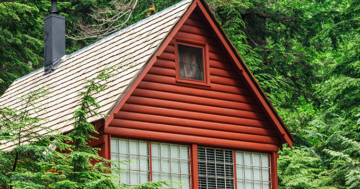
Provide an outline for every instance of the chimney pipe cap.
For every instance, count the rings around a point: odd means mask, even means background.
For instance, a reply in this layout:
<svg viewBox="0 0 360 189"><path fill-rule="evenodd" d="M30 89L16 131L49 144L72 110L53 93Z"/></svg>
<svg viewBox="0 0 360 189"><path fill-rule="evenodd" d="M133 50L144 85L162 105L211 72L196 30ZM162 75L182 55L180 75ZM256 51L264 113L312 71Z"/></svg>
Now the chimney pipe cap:
<svg viewBox="0 0 360 189"><path fill-rule="evenodd" d="M52 0L52 5L51 14L58 14L57 7L57 0Z"/></svg>

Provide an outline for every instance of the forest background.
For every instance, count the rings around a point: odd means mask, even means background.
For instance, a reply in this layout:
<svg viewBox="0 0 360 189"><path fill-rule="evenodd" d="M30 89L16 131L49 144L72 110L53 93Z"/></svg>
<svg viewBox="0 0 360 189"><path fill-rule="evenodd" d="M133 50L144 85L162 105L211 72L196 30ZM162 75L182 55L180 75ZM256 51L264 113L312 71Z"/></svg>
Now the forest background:
<svg viewBox="0 0 360 189"><path fill-rule="evenodd" d="M360 31L360 0L207 0L229 37L280 114L296 140L292 150L285 145L278 162L279 180L279 188L360 188ZM51 4L50 0L0 0L0 96L15 79L43 67L43 20L50 12ZM66 34L75 37L79 32L77 27L79 23L96 23L91 15L95 8L111 7L111 0L68 0L58 2L58 7L62 15L66 15ZM180 0L140 0L124 27L147 17L148 9L154 5L157 12L178 2ZM67 38L66 45L66 55L95 42L97 38L78 40Z"/></svg>

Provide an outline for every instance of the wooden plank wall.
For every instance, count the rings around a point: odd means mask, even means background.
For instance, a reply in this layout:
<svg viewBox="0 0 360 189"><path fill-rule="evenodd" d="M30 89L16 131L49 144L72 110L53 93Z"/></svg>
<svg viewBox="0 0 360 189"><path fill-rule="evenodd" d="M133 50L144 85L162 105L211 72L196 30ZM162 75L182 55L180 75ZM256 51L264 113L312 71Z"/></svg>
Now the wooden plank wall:
<svg viewBox="0 0 360 189"><path fill-rule="evenodd" d="M220 46L214 34L208 26L203 16L198 13L194 12L181 28L176 37L184 38L207 42L209 46L210 79L211 87L196 87L196 86L177 83L175 77L175 53L174 42L170 43L151 69L121 109L115 116L114 120L109 124L109 128L123 128L123 133L144 133L144 131L149 131L149 133L172 133L171 136L184 136L183 143L187 143L191 137L197 138L206 137L206 139L214 139L214 141L222 141L216 139L223 139L235 143L241 141L251 144L264 144L265 148L272 147L265 151L277 151L278 139L278 135L272 127L256 102L252 97L235 71L235 67L231 63Z"/></svg>

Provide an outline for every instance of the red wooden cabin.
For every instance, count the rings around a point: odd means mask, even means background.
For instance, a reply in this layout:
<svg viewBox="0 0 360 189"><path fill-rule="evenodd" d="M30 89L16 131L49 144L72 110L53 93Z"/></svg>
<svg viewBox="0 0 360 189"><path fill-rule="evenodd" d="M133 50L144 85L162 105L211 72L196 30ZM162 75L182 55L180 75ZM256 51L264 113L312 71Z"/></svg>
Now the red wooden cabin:
<svg viewBox="0 0 360 189"><path fill-rule="evenodd" d="M106 158L138 161L123 167L131 171L118 174L123 178L122 182L134 185L149 181L164 180L185 181L181 188L216 188L277 189L277 152L285 142L291 146L294 139L258 84L210 10L204 0L185 0L144 20L71 55L64 56L60 65L54 72L44 75L40 72L36 72L15 81L0 99L1 104L16 107L15 97L42 85L53 85L53 94L43 106L50 102L57 102L45 108L54 114L42 113L49 121L46 126L59 128L66 132L71 130L70 114L76 106L76 90L80 89L83 79L91 77L106 67L119 62L131 66L120 73L108 83L109 89L98 96L100 103L104 107L99 110L109 116L90 119L100 133L99 139L90 144L101 148L101 155Z"/></svg>

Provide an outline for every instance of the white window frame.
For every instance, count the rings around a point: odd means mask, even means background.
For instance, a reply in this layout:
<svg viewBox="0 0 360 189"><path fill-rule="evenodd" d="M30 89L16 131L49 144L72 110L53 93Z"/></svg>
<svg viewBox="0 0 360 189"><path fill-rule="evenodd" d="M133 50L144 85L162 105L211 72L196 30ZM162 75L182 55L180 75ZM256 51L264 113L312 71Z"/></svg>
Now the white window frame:
<svg viewBox="0 0 360 189"><path fill-rule="evenodd" d="M235 155L236 157L235 162L236 176L237 188L246 189L254 189L255 187L255 183L260 184L260 188L255 188L258 189L270 189L271 187L271 155L267 153L248 152L240 151L235 151ZM260 180L256 179L255 178L255 171L254 171L256 168L260 170ZM252 174L250 179L247 178L246 172L246 168L250 168ZM245 163L245 154L250 155L250 164ZM255 164L254 162L255 160L254 155L260 155L259 162ZM243 167L242 171L244 172L241 174L237 174L241 172L237 170L240 168L238 167ZM253 185L250 188L246 186L246 183L250 183ZM264 178L267 170L268 175L268 179ZM239 181L241 182L242 180L243 187L239 186ZM243 162L238 162L241 158L238 156L242 156L242 158ZM268 187L264 186L266 182Z"/></svg>
<svg viewBox="0 0 360 189"><path fill-rule="evenodd" d="M138 156L136 157L140 160L141 157L145 157L148 158L148 167L147 171L141 170L141 166L140 161L136 163L140 164L136 166L140 169L131 169L131 165L137 162L128 162L130 163L120 165L123 169L126 164L127 167L125 171L126 175L130 176L125 180L131 181L130 171L134 172L135 171L139 171L139 179L138 183L142 184L140 176L140 173L144 173L144 172L148 173L148 181L153 181L153 177L154 173L160 173L160 180L162 174L170 174L170 180L162 180L165 181L177 181L172 178L172 175L179 175L180 179L179 181L183 181L183 177L188 177L189 182L189 186L187 187L184 185L180 186L181 189L191 188L192 183L191 156L191 147L188 145L175 144L158 142L154 142L138 140L127 139L119 138L112 137L110 142L111 158L113 160L121 160L120 157L126 155L129 160L132 161L131 157ZM152 171L155 169L152 165L152 160L154 157L160 159L160 163L163 159L168 159L170 163L170 172L160 172ZM169 145L169 158L161 157L161 145ZM171 167L171 160L175 160L179 161L179 169L180 167L179 173L172 172ZM130 141L138 143L138 154L130 154ZM153 156L152 145L153 147L152 143L159 144L160 150L160 157ZM179 152L179 158L172 158L171 154L171 146L178 146ZM120 141L127 141L127 147L128 153L121 153L120 145ZM146 143L148 148L147 149L147 155L141 155L140 148L140 143ZM188 174L181 173L181 163L187 162L188 166ZM187 148L187 160L186 160L180 156L181 152L181 148L186 146ZM123 183L130 186L135 186L139 184L132 183ZM112 174L120 175L124 175L124 173L114 172ZM119 148L114 152L115 147ZM117 184L122 184L120 180ZM117 159L113 159L113 157L117 157ZM114 143L115 142L118 144L114 145Z"/></svg>
<svg viewBox="0 0 360 189"><path fill-rule="evenodd" d="M189 183L188 187L185 186L186 182L184 185L180 186L181 189L190 188L191 188L191 171L190 156L190 152L191 148L187 145L183 145L166 143L155 142L151 142L151 151L152 173L151 171L153 181L159 181L156 179L154 179L154 175L159 174L160 177L159 180L178 181L184 181L183 178L187 176ZM175 173L172 168L172 160L179 161L179 173ZM178 150L179 158L176 158L172 156L172 146L177 146ZM162 162L168 160L169 162L169 172L165 172L164 173L162 165L163 166ZM186 147L187 149L187 159L185 159L181 158L181 147ZM181 163L184 163L182 162L187 162L188 170L187 168L188 173L182 173L181 167ZM164 157L162 153L163 147L164 146L168 146L169 151L169 155L168 157ZM159 170L158 172L154 166L154 159L158 159L160 162L159 166ZM155 144L158 144L159 150L158 155L155 155L154 150ZM168 178L163 178L163 175L168 175L170 176L170 180L166 179ZM175 176L179 176L180 180L174 180L173 177Z"/></svg>
<svg viewBox="0 0 360 189"><path fill-rule="evenodd" d="M150 165L149 146L149 142L137 140L133 140L117 138L111 138L111 143L116 142L117 142L117 149L118 147L117 152L113 152L113 150L111 150L111 157L114 161L113 156L115 156L118 158L115 160L124 160L120 158L122 157L120 156L127 156L127 160L134 161L136 161L130 157L135 157L140 161L132 162L125 162L120 164L120 167L128 170L124 172L116 172L112 173L120 176L127 175L128 177L129 178L125 178L129 181L129 183L125 183L123 184L128 184L129 186L133 186L144 183L146 183L141 181L141 175L145 173L147 176L146 182L150 181ZM131 154L130 151L130 142L136 142L138 147L137 152L138 150L138 154ZM120 147L120 142L122 141L127 141L127 153L122 153ZM143 154L141 154L140 143L146 143L147 147L147 155ZM131 173L135 173L133 172L138 172L138 177L139 179L137 183L132 183ZM141 163L141 157L142 159L146 158L147 160L147 168L143 169L142 170ZM114 149L116 146L112 145L111 144L111 149ZM137 169L133 169L132 166L136 166L139 168ZM120 184L121 182L122 181L117 182ZM135 164L137 163L138 165Z"/></svg>

